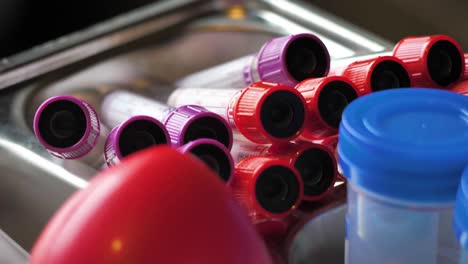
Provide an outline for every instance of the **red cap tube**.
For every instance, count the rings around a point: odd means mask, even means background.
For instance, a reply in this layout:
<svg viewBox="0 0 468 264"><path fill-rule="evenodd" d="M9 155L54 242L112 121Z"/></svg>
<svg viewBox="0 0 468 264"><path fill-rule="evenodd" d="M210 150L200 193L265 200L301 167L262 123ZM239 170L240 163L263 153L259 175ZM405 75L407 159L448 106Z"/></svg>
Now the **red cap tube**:
<svg viewBox="0 0 468 264"><path fill-rule="evenodd" d="M444 88L456 82L462 78L465 70L465 63L463 51L459 43L451 37L444 35L435 35L431 36L409 37L403 39L398 42L393 51L393 55L402 60L406 65L411 76L414 87L439 88Z"/></svg>
<svg viewBox="0 0 468 264"><path fill-rule="evenodd" d="M302 199L303 188L303 184L297 170L285 160L272 157L249 157L239 162L236 166L235 174L231 185L233 195L247 211L253 223L265 218L282 218L290 214L299 204Z"/></svg>
<svg viewBox="0 0 468 264"><path fill-rule="evenodd" d="M287 142L297 137L302 131L306 118L306 112L305 101L302 95L292 87L275 83L261 82L257 82L242 90L236 97L232 99L227 112L229 117L236 126L240 133L253 142L260 144L264 144L276 142Z"/></svg>
<svg viewBox="0 0 468 264"><path fill-rule="evenodd" d="M302 134L305 138L321 138L333 135L337 133L342 113L346 106L359 96L358 88L348 78L341 76L330 76L326 77L306 80L301 82L295 87L303 96L306 102L308 113L308 117L305 124L305 128Z"/></svg>
<svg viewBox="0 0 468 264"><path fill-rule="evenodd" d="M396 88L411 87L412 85L412 81L410 77L409 72L402 60L392 56L381 56L376 58L354 62L347 66L341 74L346 77L355 84L359 92L360 96L368 94L372 92L383 90Z"/></svg>
<svg viewBox="0 0 468 264"><path fill-rule="evenodd" d="M269 153L278 158L287 161L295 167L299 174L303 183L303 200L308 201L317 201L328 195L333 188L337 178L337 163L332 149L326 146L303 141L286 144L276 145L271 146Z"/></svg>

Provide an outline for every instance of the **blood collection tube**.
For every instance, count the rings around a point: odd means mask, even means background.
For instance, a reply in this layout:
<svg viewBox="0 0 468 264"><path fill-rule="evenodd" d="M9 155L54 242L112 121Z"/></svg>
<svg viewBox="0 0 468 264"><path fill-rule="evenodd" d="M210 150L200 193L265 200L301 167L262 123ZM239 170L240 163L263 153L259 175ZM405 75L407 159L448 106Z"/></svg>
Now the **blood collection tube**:
<svg viewBox="0 0 468 264"><path fill-rule="evenodd" d="M358 88L348 78L341 76L330 76L328 77L318 78L305 80L296 85L296 89L302 94L306 102L308 113L308 117L305 123L305 127L301 135L308 139L321 138L337 134L342 113L346 106L359 96Z"/></svg>
<svg viewBox="0 0 468 264"><path fill-rule="evenodd" d="M242 88L255 82L264 81L282 83L286 85L292 86L305 79L326 76L329 69L330 60L328 50L320 39L314 35L306 33L274 38L264 44L258 53L245 56L240 58L190 75L178 81L176 86L183 87L221 87Z"/></svg>
<svg viewBox="0 0 468 264"><path fill-rule="evenodd" d="M78 159L88 154L96 146L100 132L100 122L96 112L93 107L83 100L70 96L55 96L42 103L35 114L33 127L36 137L49 153L57 157L64 159Z"/></svg>
<svg viewBox="0 0 468 264"><path fill-rule="evenodd" d="M129 155L141 150L155 145L164 144L168 144L170 141L168 133L163 124L159 121L149 116L139 115L129 118L113 128L106 139L104 153L104 158L107 165L110 166L120 162L121 159Z"/></svg>
<svg viewBox="0 0 468 264"><path fill-rule="evenodd" d="M271 145L258 145L243 141L236 141L231 151L234 161L239 161L248 157L257 156L274 157L285 161L297 170L303 184L303 200L312 201L319 200L325 196L332 190L337 177L336 160L331 149L326 146L303 141L299 142L293 142L285 144Z"/></svg>
<svg viewBox="0 0 468 264"><path fill-rule="evenodd" d="M450 90L456 93L462 94L468 96L468 80L464 80L459 82L454 84L454 85L450 87Z"/></svg>
<svg viewBox="0 0 468 264"><path fill-rule="evenodd" d="M230 149L232 144L232 132L228 123L220 116L200 106L192 105L185 105L175 108L143 96L125 91L115 91L107 95L104 99L102 105L102 117L105 123L114 126L118 124L132 116L139 115L145 115L150 116L161 122L163 122L169 134L172 144L176 146L180 146L199 138L209 138L217 140Z"/></svg>
<svg viewBox="0 0 468 264"><path fill-rule="evenodd" d="M393 55L402 60L405 64L411 76L414 87L442 88L454 83L461 79L465 70L465 61L464 54L461 47L457 41L450 37L445 35L432 35L434 36L411 37L405 38L398 42L393 51Z"/></svg>
<svg viewBox="0 0 468 264"><path fill-rule="evenodd" d="M356 85L360 96L368 94L372 92L389 89L407 87L411 87L411 79L408 70L402 60L399 59L393 56L379 56L379 57L356 61L348 65L344 65L338 66L336 63L330 70L329 76L340 75L347 77L352 82Z"/></svg>
<svg viewBox="0 0 468 264"><path fill-rule="evenodd" d="M237 163L234 176L231 185L232 193L234 197L247 211L251 219L254 224L264 219L273 218L283 218L290 214L299 204L302 199L303 187L302 181L296 169L286 161L275 157L262 157L257 156L253 157L249 157Z"/></svg>
<svg viewBox="0 0 468 264"><path fill-rule="evenodd" d="M222 144L215 140L211 139L197 139L186 144L178 148L183 153L189 153L202 161L213 171L228 185L231 181L234 170L234 163L230 153L228 149Z"/></svg>
<svg viewBox="0 0 468 264"><path fill-rule="evenodd" d="M292 87L276 83L258 82L251 85L244 89L230 89L202 88L198 89L194 88L180 88L175 90L169 97L168 104L175 107L187 104L194 104L202 106L222 116L245 137L253 142L260 144L266 144L274 142L286 142L295 138L301 133L307 116L304 97Z"/></svg>

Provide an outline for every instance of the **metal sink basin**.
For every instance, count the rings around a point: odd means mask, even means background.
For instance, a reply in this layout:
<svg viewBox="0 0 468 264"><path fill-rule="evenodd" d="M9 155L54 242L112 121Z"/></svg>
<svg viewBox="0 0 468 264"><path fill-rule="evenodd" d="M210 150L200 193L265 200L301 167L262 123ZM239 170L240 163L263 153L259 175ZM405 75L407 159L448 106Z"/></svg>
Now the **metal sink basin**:
<svg viewBox="0 0 468 264"><path fill-rule="evenodd" d="M392 44L302 2L279 0L237 1L220 1L171 0L150 5L91 28L33 49L23 54L2 60L0 66L0 227L22 247L29 250L50 217L74 191L87 185L87 180L102 169L101 164L88 160L65 161L54 158L43 150L34 136L31 129L34 112L42 101L53 95L70 94L85 98L99 110L101 98L112 89L131 89L137 92L150 95L157 99L165 100L175 80L192 72L257 51L270 37L308 31L322 36L333 58L338 58L391 50Z"/></svg>

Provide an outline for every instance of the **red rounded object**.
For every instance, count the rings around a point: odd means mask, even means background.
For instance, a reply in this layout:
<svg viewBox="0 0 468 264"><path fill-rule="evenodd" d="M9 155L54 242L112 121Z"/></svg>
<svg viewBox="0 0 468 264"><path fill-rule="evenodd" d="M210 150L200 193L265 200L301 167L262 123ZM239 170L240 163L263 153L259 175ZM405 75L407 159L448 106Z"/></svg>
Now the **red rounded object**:
<svg viewBox="0 0 468 264"><path fill-rule="evenodd" d="M285 160L273 157L249 157L237 163L235 174L231 184L232 192L234 197L247 211L254 225L257 221L261 221L266 218L276 219L285 217L291 213L299 204L302 199L303 189L303 183L296 169Z"/></svg>
<svg viewBox="0 0 468 264"><path fill-rule="evenodd" d="M331 76L327 77L310 79L305 80L296 85L296 89L302 94L306 102L308 112L308 116L302 136L309 138L321 138L333 135L338 133L338 128L342 112L347 105L359 96L359 92L355 84L345 77L341 76Z"/></svg>
<svg viewBox="0 0 468 264"><path fill-rule="evenodd" d="M459 43L454 39L445 35L432 35L434 36L410 37L404 38L397 43L393 51L393 55L399 58L405 63L412 78L414 87L438 88L442 87L446 87L455 82L461 79L465 69L465 64L463 51ZM446 62L447 68L444 68L442 62Z"/></svg>
<svg viewBox="0 0 468 264"><path fill-rule="evenodd" d="M407 87L412 87L412 81L408 69L403 61L393 56L380 56L380 57L359 61L354 62L347 66L342 75L348 78L352 82L356 85L358 91L360 96L368 94L375 91L381 90L374 84L373 79L376 69L382 65L386 65L395 74L399 80L399 87L394 87L392 88ZM393 87L383 87L383 89L389 89Z"/></svg>
<svg viewBox="0 0 468 264"><path fill-rule="evenodd" d="M338 175L337 170L337 162L332 149L327 146L304 141L279 145L274 145L270 148L269 153L280 159L282 159L293 165L296 169L301 177L301 180L303 184L303 195L302 199L306 201L316 201L320 200L332 191ZM314 170L321 171L321 175L317 175ZM316 178L320 178L317 182Z"/></svg>
<svg viewBox="0 0 468 264"><path fill-rule="evenodd" d="M464 80L457 83L450 87L450 90L456 93L462 94L468 96L468 80Z"/></svg>
<svg viewBox="0 0 468 264"><path fill-rule="evenodd" d="M232 120L241 134L251 141L258 144L265 144L291 141L295 138L302 132L306 118L306 110L305 101L302 95L292 87L276 83L262 82L258 82L250 85L241 91L236 97L232 99L228 109L228 115ZM268 100L275 100L277 104L283 102L288 98L288 103L292 113L291 120L288 125L281 129L288 132L284 135L278 136L268 129L262 119L262 114L264 107L271 107ZM281 98L278 94L289 96Z"/></svg>
<svg viewBox="0 0 468 264"><path fill-rule="evenodd" d="M232 198L222 182L209 168L195 158L183 154L167 146L157 146L132 155L119 164L102 172L91 181L88 187L74 194L53 217L34 246L30 260L31 264L42 264L47 263L66 264L147 263L272 263L263 243L243 211Z"/></svg>

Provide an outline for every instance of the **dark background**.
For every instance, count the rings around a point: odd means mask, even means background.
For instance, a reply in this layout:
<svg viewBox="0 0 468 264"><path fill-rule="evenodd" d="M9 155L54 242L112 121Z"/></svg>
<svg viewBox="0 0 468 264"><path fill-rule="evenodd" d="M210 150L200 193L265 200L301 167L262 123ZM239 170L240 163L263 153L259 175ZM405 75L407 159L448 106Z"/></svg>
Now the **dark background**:
<svg viewBox="0 0 468 264"><path fill-rule="evenodd" d="M468 1L463 0L327 0L308 0L312 4L316 5L357 25L395 42L408 35L422 35L440 33L448 34L455 38L468 50L468 36L467 32L468 24ZM141 6L155 0L24 0L0 0L0 58L13 54L44 42L83 28L131 9Z"/></svg>

